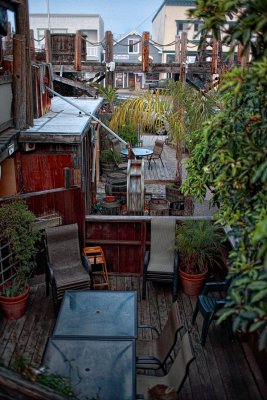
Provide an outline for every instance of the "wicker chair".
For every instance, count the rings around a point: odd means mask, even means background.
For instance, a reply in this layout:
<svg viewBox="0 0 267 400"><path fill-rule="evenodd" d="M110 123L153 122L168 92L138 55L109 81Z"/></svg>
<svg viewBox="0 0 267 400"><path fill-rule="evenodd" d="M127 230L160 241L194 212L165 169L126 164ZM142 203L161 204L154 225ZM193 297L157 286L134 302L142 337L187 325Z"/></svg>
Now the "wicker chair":
<svg viewBox="0 0 267 400"><path fill-rule="evenodd" d="M137 368L146 369L161 369L166 374L167 371L165 365L169 358L173 361L171 354L174 348L177 341L178 333L183 327L179 322L177 314L177 304L176 302L172 304L171 309L169 313L167 321L160 335L157 329L148 325L142 325L137 328L149 328L153 330L157 333L158 337L152 340L137 340L136 344L137 364Z"/></svg>
<svg viewBox="0 0 267 400"><path fill-rule="evenodd" d="M145 251L142 293L142 298L146 299L146 291L147 281L170 282L172 283L173 302L177 299L178 281L178 255L175 251L175 237L176 221L175 217L152 217L151 222L151 246L150 251Z"/></svg>
<svg viewBox="0 0 267 400"><path fill-rule="evenodd" d="M77 224L71 224L46 229L46 253L47 257L46 280L46 295L49 296L49 285L51 285L53 300L56 312L66 290L88 290L91 288L90 267L86 257L81 257Z"/></svg>

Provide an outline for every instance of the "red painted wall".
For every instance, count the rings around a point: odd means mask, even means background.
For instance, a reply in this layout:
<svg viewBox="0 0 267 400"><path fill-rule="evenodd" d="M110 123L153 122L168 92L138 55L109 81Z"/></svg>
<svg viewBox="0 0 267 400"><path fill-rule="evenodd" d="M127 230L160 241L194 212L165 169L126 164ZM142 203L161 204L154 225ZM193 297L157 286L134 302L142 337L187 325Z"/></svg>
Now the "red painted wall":
<svg viewBox="0 0 267 400"><path fill-rule="evenodd" d="M57 188L64 187L64 167L73 167L72 162L72 158L70 154L60 154L20 153L16 157L18 192L27 193L38 191L42 191Z"/></svg>

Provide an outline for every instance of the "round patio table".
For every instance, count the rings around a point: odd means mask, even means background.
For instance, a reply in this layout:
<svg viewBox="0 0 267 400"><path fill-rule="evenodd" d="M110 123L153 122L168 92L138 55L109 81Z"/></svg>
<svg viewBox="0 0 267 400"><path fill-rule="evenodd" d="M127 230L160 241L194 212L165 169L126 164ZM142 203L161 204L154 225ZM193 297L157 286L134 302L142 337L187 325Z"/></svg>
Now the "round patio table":
<svg viewBox="0 0 267 400"><path fill-rule="evenodd" d="M137 159L142 159L140 158L146 157L153 154L153 150L152 150L145 148L139 147L135 147L131 149ZM121 149L121 154L125 156L128 156L128 149L123 149L122 151Z"/></svg>

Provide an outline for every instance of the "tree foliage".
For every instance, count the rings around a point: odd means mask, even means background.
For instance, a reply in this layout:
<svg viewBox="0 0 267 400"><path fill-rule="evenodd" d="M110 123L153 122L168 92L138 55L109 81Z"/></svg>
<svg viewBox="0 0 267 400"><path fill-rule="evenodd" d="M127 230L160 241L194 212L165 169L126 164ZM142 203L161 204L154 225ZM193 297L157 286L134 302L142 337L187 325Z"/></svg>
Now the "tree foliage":
<svg viewBox="0 0 267 400"><path fill-rule="evenodd" d="M267 247L266 243L267 231L267 86L267 65L266 46L267 34L266 1L198 1L195 16L204 18L208 27L217 29L225 22L227 14L234 13L238 20L235 28L229 30L228 40L238 40L243 44L252 47L254 56L251 67L247 70L236 68L224 76L220 91L226 106L200 130L193 133L195 143L197 143L187 164L187 177L183 185L184 192L203 199L208 188L213 192L213 201L219 205L217 221L232 228L231 233L235 240L235 248L230 257L231 265L229 273L233 278L227 300L227 305L222 311L219 321L233 316L233 329L248 332L258 331L260 333L259 348L263 349L267 342ZM243 6L239 15L236 13ZM213 3L212 7L207 3Z"/></svg>

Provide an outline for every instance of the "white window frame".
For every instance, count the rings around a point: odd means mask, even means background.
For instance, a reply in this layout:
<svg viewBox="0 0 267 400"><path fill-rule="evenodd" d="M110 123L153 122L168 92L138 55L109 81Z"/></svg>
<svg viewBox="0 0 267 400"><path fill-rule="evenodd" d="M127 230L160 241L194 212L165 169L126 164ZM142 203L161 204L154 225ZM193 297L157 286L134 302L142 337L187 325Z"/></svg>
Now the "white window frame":
<svg viewBox="0 0 267 400"><path fill-rule="evenodd" d="M136 42L139 42L139 39L128 39L128 53L131 54L139 54L139 43ZM133 51L130 51L130 42L134 42L132 43L133 49ZM134 50L137 45L137 51L134 51Z"/></svg>

